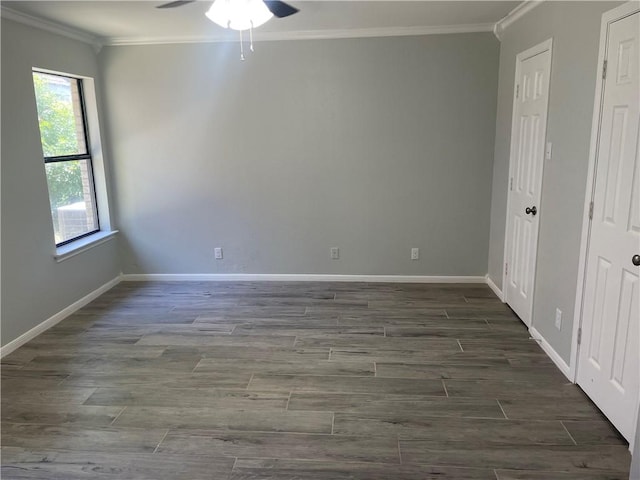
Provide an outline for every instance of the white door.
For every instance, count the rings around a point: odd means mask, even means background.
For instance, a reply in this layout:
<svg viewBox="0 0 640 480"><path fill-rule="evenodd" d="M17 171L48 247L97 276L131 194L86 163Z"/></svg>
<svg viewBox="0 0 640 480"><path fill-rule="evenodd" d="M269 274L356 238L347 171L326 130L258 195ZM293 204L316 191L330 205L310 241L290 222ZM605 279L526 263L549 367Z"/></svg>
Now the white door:
<svg viewBox="0 0 640 480"><path fill-rule="evenodd" d="M543 164L544 159L551 60L551 40L518 55L516 62L516 87L512 128L508 210L506 241L505 284L505 300L527 326L531 326L532 308L539 225Z"/></svg>
<svg viewBox="0 0 640 480"><path fill-rule="evenodd" d="M635 14L610 24L606 58L607 64L601 115L593 197L593 208L583 297L582 336L580 347L577 379L579 384L624 436L630 441L634 432L640 377L640 302L640 257L633 257L640 254L640 174L639 145L640 95L638 38L640 34L640 13Z"/></svg>

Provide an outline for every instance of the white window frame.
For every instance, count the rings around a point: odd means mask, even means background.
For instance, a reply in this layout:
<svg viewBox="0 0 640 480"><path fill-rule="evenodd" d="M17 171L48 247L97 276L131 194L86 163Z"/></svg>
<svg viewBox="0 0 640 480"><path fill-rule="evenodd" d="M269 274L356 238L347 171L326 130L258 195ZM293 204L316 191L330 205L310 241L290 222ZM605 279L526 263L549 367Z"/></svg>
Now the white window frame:
<svg viewBox="0 0 640 480"><path fill-rule="evenodd" d="M114 229L110 213L105 160L103 152L95 83L93 78L84 76L34 67L32 71L48 74L58 75L81 80L86 120L86 134L88 141L87 150L92 159L92 167L98 218L100 230L96 232L55 248L54 257L57 262L63 261L108 241L117 234L118 230Z"/></svg>

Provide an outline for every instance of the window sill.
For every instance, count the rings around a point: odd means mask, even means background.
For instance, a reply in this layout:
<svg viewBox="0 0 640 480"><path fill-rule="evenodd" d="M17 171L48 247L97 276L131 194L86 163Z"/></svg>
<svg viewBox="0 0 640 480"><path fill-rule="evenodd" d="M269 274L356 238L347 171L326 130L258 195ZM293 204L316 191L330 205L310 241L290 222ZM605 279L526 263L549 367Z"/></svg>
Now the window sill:
<svg viewBox="0 0 640 480"><path fill-rule="evenodd" d="M119 230L113 230L111 231L101 231L57 248L54 257L58 263L104 243L114 238L118 231Z"/></svg>

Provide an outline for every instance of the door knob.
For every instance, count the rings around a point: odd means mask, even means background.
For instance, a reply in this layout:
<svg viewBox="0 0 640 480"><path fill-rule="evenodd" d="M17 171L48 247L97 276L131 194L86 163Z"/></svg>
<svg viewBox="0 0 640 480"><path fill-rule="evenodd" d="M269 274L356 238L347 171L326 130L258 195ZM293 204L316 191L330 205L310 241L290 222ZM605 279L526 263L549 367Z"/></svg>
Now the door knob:
<svg viewBox="0 0 640 480"><path fill-rule="evenodd" d="M640 255L637 254L632 257L632 261L633 265L638 266L640 266Z"/></svg>
<svg viewBox="0 0 640 480"><path fill-rule="evenodd" d="M537 210L536 206L534 206L530 208L528 206L525 210L526 215L527 214L530 214L534 216L537 214Z"/></svg>

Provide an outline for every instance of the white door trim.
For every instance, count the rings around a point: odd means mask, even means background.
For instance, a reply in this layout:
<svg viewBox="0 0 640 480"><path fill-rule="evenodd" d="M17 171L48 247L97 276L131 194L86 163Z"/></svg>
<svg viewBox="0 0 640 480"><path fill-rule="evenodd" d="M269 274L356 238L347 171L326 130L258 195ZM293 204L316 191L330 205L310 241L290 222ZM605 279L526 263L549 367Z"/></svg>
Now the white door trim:
<svg viewBox="0 0 640 480"><path fill-rule="evenodd" d="M547 97L547 116L545 123L545 145L548 120L548 105L550 97L551 74L553 59L552 51L553 43L553 38L550 38L516 55L516 61L513 94L512 97L512 114L508 180L507 187L507 194L506 217L504 251L502 269L502 282L503 302L508 304L508 295L506 265L510 256L509 240L511 237L510 209L511 205L511 193L509 184L511 180L514 170L514 162L516 154L516 143L514 139L514 133L516 130L516 109L517 105L516 100L516 88L520 74L522 62L529 58L547 51L551 52L549 76L549 85ZM535 292L535 286L536 266L534 263L533 270L533 277L534 281L532 289L532 298ZM533 302L529 314L529 318L533 327ZM545 159L543 161L543 167L541 175L543 179L544 165Z"/></svg>
<svg viewBox="0 0 640 480"><path fill-rule="evenodd" d="M570 360L570 380L577 383L578 360L579 356L578 333L582 325L584 293L591 224L589 217L590 206L595 192L596 168L596 161L598 153L603 99L603 68L606 51L610 24L640 11L640 7L637 1L630 1L618 7L606 12L602 15L600 35L598 59L596 67L596 83L588 164L588 173L585 198L583 209L583 220L580 245L577 283ZM630 449L634 448L631 441Z"/></svg>

